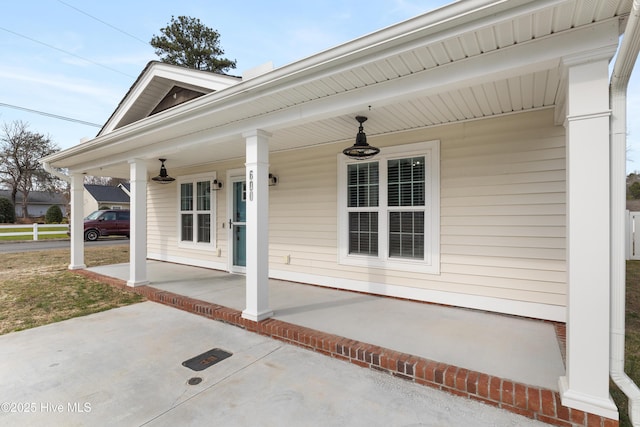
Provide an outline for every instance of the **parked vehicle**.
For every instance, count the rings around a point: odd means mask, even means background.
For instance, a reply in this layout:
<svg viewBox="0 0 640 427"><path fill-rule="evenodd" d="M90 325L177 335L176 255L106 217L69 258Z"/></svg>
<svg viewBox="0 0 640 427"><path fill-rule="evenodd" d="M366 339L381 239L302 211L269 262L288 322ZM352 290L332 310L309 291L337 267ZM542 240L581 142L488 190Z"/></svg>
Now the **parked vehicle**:
<svg viewBox="0 0 640 427"><path fill-rule="evenodd" d="M103 236L117 236L117 235L129 237L130 231L130 210L99 210L93 212L84 219L84 238L88 241L94 241Z"/></svg>

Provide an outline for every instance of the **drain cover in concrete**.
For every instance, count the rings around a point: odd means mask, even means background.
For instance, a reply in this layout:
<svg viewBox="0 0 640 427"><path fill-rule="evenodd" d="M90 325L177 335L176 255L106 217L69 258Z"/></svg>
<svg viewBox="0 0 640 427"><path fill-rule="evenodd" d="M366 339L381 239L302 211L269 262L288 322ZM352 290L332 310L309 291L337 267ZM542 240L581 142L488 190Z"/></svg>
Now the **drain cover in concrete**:
<svg viewBox="0 0 640 427"><path fill-rule="evenodd" d="M201 371L231 356L232 354L218 348L215 348L188 360L182 363L182 365L191 369L195 371Z"/></svg>

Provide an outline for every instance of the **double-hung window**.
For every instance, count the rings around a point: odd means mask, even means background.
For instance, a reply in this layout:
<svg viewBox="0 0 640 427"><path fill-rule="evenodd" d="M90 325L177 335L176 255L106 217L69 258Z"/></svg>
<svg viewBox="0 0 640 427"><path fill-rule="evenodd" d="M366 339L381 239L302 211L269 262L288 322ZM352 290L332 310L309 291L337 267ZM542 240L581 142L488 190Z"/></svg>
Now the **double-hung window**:
<svg viewBox="0 0 640 427"><path fill-rule="evenodd" d="M388 148L379 155L369 160L352 160L339 155L339 260L341 264L378 268L398 269L439 274L439 141L432 141Z"/></svg>
<svg viewBox="0 0 640 427"><path fill-rule="evenodd" d="M208 177L183 177L179 179L179 205L180 209L179 216L179 242L181 246L213 247L212 245L215 241L213 224L215 224L214 215L215 210L214 205L215 199L212 190L212 182L214 178Z"/></svg>

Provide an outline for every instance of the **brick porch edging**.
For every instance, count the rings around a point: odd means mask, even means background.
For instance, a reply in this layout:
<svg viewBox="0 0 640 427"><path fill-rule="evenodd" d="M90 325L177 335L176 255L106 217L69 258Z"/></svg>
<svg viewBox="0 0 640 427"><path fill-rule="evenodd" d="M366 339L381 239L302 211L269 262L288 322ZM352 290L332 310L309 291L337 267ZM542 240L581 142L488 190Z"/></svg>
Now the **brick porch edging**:
<svg viewBox="0 0 640 427"><path fill-rule="evenodd" d="M256 322L241 317L241 311L161 290L148 286L128 287L125 281L105 276L86 270L74 270L79 275L143 295L149 300L243 328L248 331L256 333L364 367L387 373L399 378L468 398L549 424L562 427L618 427L618 421L562 406L559 393L555 391L528 385L411 355L274 319Z"/></svg>

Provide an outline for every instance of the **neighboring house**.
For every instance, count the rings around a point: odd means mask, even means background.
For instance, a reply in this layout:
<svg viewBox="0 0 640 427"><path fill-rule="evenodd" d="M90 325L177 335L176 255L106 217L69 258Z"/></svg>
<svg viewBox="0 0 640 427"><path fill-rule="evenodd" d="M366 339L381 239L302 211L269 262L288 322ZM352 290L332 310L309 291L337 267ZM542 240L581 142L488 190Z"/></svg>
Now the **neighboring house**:
<svg viewBox="0 0 640 427"><path fill-rule="evenodd" d="M83 218L95 211L101 208L114 209L129 209L130 205L130 197L129 184L119 184L116 186L110 186L91 184L84 184L85 191L84 200Z"/></svg>
<svg viewBox="0 0 640 427"><path fill-rule="evenodd" d="M244 317L258 322L272 316L267 297L267 278L273 278L567 323L567 371L558 381L562 405L614 420L619 414L609 395L610 364L613 379L623 375L619 350L624 344L624 304L620 305L620 288L624 289L625 84L635 61L638 23L630 0L598 0L506 1L472 0L460 1L282 67L244 75L242 80L153 62L148 65L95 139L42 159L48 167L67 168L71 175L73 212L82 212L82 174L130 178L131 188L131 287L147 283L146 258L246 273L247 301ZM370 143L382 151L369 159L353 160L341 152L353 144L359 127L356 116L369 117L362 125ZM71 268L84 268L81 222L73 222ZM166 105L185 89L204 95L175 106ZM174 182L162 185L154 180L161 158ZM621 42L624 47L617 56L615 78L609 79L609 66Z"/></svg>
<svg viewBox="0 0 640 427"><path fill-rule="evenodd" d="M64 216L66 216L68 211L68 200L66 195L60 193L56 193L41 191L31 191L28 196L27 213L27 217L32 218L43 217L51 206L55 205L59 206ZM18 219L23 217L23 192L18 192L16 196L15 212ZM0 197L11 200L11 190L0 190Z"/></svg>

